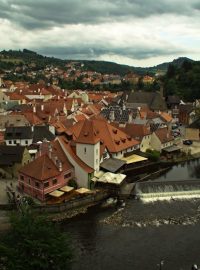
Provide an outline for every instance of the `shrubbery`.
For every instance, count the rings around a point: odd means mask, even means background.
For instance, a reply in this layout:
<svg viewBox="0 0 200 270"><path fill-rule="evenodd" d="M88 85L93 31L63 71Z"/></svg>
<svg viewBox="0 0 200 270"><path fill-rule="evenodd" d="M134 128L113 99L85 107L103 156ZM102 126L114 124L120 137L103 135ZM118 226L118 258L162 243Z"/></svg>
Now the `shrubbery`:
<svg viewBox="0 0 200 270"><path fill-rule="evenodd" d="M160 157L160 152L159 152L155 150L147 149L146 151L148 159L152 161L158 161Z"/></svg>

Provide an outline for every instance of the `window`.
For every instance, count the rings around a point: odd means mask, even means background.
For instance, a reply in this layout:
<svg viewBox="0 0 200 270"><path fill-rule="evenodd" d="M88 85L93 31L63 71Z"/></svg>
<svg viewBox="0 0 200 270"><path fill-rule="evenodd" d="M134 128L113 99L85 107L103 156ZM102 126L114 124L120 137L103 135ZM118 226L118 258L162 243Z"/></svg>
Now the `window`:
<svg viewBox="0 0 200 270"><path fill-rule="evenodd" d="M96 159L96 165L98 165L98 159Z"/></svg>
<svg viewBox="0 0 200 270"><path fill-rule="evenodd" d="M96 155L98 155L98 149L96 149Z"/></svg>
<svg viewBox="0 0 200 270"><path fill-rule="evenodd" d="M45 182L44 184L44 188L50 187L49 186L49 182Z"/></svg>
<svg viewBox="0 0 200 270"><path fill-rule="evenodd" d="M84 149L84 154L86 154L86 146Z"/></svg>
<svg viewBox="0 0 200 270"><path fill-rule="evenodd" d="M26 139L25 144L28 145L28 140L27 141Z"/></svg>
<svg viewBox="0 0 200 270"><path fill-rule="evenodd" d="M66 174L64 175L64 179L70 178L71 177L71 173Z"/></svg>
<svg viewBox="0 0 200 270"><path fill-rule="evenodd" d="M20 180L24 181L24 176L22 175L20 175Z"/></svg>
<svg viewBox="0 0 200 270"><path fill-rule="evenodd" d="M31 179L29 177L28 182L29 186L31 183Z"/></svg>
<svg viewBox="0 0 200 270"><path fill-rule="evenodd" d="M14 142L15 145L17 143L15 139Z"/></svg>
<svg viewBox="0 0 200 270"><path fill-rule="evenodd" d="M9 144L12 144L12 141L9 140Z"/></svg>
<svg viewBox="0 0 200 270"><path fill-rule="evenodd" d="M53 185L56 185L57 183L57 179L53 179L52 182Z"/></svg>
<svg viewBox="0 0 200 270"><path fill-rule="evenodd" d="M35 187L39 188L40 186L41 185L37 182L35 182Z"/></svg>

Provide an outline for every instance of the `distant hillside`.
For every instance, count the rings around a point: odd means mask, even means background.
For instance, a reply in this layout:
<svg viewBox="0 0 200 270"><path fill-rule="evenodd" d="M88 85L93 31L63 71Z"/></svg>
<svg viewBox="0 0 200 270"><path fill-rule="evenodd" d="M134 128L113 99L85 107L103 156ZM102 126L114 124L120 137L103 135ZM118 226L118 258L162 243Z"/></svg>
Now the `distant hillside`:
<svg viewBox="0 0 200 270"><path fill-rule="evenodd" d="M163 63L151 68L151 69L155 69L160 70L167 71L168 68L170 64L172 64L178 67L180 67L183 63L185 61L193 62L194 61L186 57L180 57L176 59L175 59L171 62L167 62Z"/></svg>
<svg viewBox="0 0 200 270"><path fill-rule="evenodd" d="M0 52L0 61L6 63L8 63L8 65L17 65L20 63L25 64L29 64L32 62L33 62L42 67L44 67L49 64L62 65L64 65L65 62L62 60L52 57L48 57L40 55L35 52L25 49L22 51L18 50L20 51L13 50L5 51L5 50Z"/></svg>
<svg viewBox="0 0 200 270"><path fill-rule="evenodd" d="M101 61L77 60L74 62L80 62L84 64L83 69L88 70L99 72L105 74L115 74L124 75L130 72L133 72L137 74L144 75L146 74L153 75L159 70L160 71L166 72L169 65L173 64L180 67L184 60L192 61L193 60L183 57L179 57L181 58L176 59L171 62L165 63L152 67L145 68L141 67L136 67L114 63L113 62ZM67 63L75 60L63 60L56 58L43 56L33 51L26 49L17 51L15 50L4 51L0 52L0 69L8 69L21 64L29 64L32 62L36 64L38 68L43 68L47 65L54 65L62 67Z"/></svg>
<svg viewBox="0 0 200 270"><path fill-rule="evenodd" d="M200 61L192 61L189 59L185 59L180 66L170 64L167 71L166 75L162 78L164 85L165 96L166 95L177 95L186 101L194 101L194 99L200 99Z"/></svg>

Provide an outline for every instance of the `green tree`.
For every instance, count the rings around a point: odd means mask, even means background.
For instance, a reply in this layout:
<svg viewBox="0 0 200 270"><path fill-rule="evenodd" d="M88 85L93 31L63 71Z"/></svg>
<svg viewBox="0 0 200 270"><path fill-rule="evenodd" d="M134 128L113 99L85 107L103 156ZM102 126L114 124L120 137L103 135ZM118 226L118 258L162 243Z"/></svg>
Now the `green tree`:
<svg viewBox="0 0 200 270"><path fill-rule="evenodd" d="M148 157L150 161L155 161L155 162L159 160L160 158L160 153L159 152L155 150L148 149L146 150L147 156Z"/></svg>
<svg viewBox="0 0 200 270"><path fill-rule="evenodd" d="M67 270L71 268L72 253L69 244L68 238L65 233L63 233L51 222L42 217L36 217L31 213L25 210L25 213L12 216L11 219L11 228L7 234L3 238L0 245L0 269L11 270Z"/></svg>

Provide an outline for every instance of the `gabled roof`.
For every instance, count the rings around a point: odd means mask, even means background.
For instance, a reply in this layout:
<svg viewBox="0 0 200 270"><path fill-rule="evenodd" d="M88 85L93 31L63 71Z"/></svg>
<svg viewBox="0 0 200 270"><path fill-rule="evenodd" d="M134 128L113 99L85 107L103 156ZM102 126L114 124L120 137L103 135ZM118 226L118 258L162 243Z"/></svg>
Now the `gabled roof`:
<svg viewBox="0 0 200 270"><path fill-rule="evenodd" d="M34 133L33 138L33 143L35 143L39 141L43 141L44 139L48 139L46 140L51 141L55 139L55 135L50 132L48 126L35 126L34 128L33 135Z"/></svg>
<svg viewBox="0 0 200 270"><path fill-rule="evenodd" d="M23 155L25 148L26 147L20 146L14 146L0 145L0 165L11 165L15 163L21 163L22 161Z"/></svg>
<svg viewBox="0 0 200 270"><path fill-rule="evenodd" d="M140 139L140 141L143 137L151 134L150 128L149 128L145 125L136 124L132 123L128 123L123 130L132 137L136 139Z"/></svg>
<svg viewBox="0 0 200 270"><path fill-rule="evenodd" d="M139 107L139 103L142 107L142 105L147 104L150 109L153 110L162 110L162 111L166 110L166 105L165 100L164 100L159 92L148 92L138 91L136 92L132 92L130 93L126 102L128 103L137 104Z"/></svg>
<svg viewBox="0 0 200 270"><path fill-rule="evenodd" d="M95 144L100 141L100 139L98 135L98 133L96 129L93 124L93 122L89 120L85 120L83 123L81 130L79 134L79 135L75 141L77 143L94 144Z"/></svg>
<svg viewBox="0 0 200 270"><path fill-rule="evenodd" d="M44 181L49 179L50 178L55 177L60 174L59 170L53 161L54 160L51 160L47 154L45 154L37 158L33 161L23 167L19 170L19 172L36 179L40 181Z"/></svg>
<svg viewBox="0 0 200 270"><path fill-rule="evenodd" d="M5 140L20 139L32 139L33 137L33 133L30 126L21 126L19 127L7 127L5 133Z"/></svg>
<svg viewBox="0 0 200 270"><path fill-rule="evenodd" d="M156 136L158 137L161 142L162 143L166 143L171 141L175 139L173 137L167 129L168 128L159 128L161 129L157 129L155 132Z"/></svg>
<svg viewBox="0 0 200 270"><path fill-rule="evenodd" d="M106 147L110 153L116 153L135 146L139 144L139 142L133 139L128 135L122 131L117 128L114 127L110 124L104 119L98 117L93 119L82 121L80 121L71 128L71 130L73 134L73 139L76 141L74 142L87 143L88 140L92 143L96 142L96 141L100 140L101 145L105 145L105 149ZM89 134L87 136L83 135L85 134Z"/></svg>
<svg viewBox="0 0 200 270"><path fill-rule="evenodd" d="M164 112L162 112L161 111L160 116L164 121L169 123L170 122L171 122L173 118L172 119L172 115L171 117L168 113Z"/></svg>
<svg viewBox="0 0 200 270"><path fill-rule="evenodd" d="M180 104L180 97L179 97L175 95L171 95L167 96L167 97L166 101L167 99L167 104Z"/></svg>
<svg viewBox="0 0 200 270"><path fill-rule="evenodd" d="M24 112L24 115L31 125L39 125L43 123L43 121L34 113L30 111L31 112Z"/></svg>

